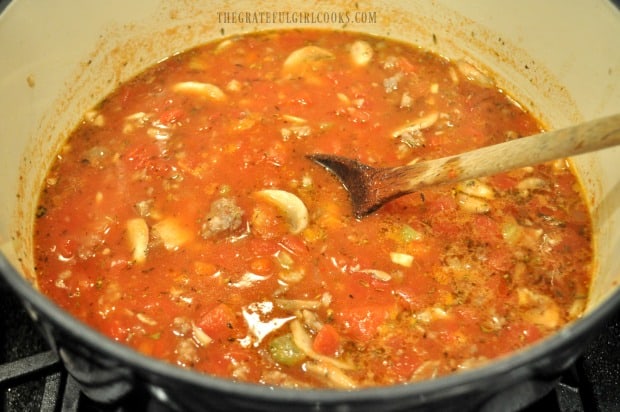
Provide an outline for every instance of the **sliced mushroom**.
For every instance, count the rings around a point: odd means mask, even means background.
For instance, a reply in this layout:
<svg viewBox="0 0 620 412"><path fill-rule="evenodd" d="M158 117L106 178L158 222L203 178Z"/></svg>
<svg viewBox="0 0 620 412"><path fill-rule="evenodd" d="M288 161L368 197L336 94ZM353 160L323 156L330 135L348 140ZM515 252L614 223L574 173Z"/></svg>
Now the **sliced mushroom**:
<svg viewBox="0 0 620 412"><path fill-rule="evenodd" d="M537 177L527 177L519 182L516 186L521 196L526 197L530 195L531 191L542 190L548 188L548 183L544 179Z"/></svg>
<svg viewBox="0 0 620 412"><path fill-rule="evenodd" d="M491 210L490 204L484 199L477 197L468 195L459 191L456 196L457 203L461 209L470 213L482 214L487 213Z"/></svg>
<svg viewBox="0 0 620 412"><path fill-rule="evenodd" d="M352 60L355 64L359 66L363 66L369 63L373 56L373 50L369 43L359 40L353 43L350 51Z"/></svg>
<svg viewBox="0 0 620 412"><path fill-rule="evenodd" d="M560 324L561 320L560 308L552 298L546 295L538 293L526 288L519 288L517 291L518 305L526 310L523 314L525 320L550 329L554 329Z"/></svg>
<svg viewBox="0 0 620 412"><path fill-rule="evenodd" d="M99 127L101 127L105 125L105 119L103 115L96 110L90 110L85 113L84 118L85 121Z"/></svg>
<svg viewBox="0 0 620 412"><path fill-rule="evenodd" d="M191 94L202 96L212 101L224 101L226 97L225 93L217 86L210 83L199 82L195 81L178 82L172 87L175 92Z"/></svg>
<svg viewBox="0 0 620 412"><path fill-rule="evenodd" d="M459 183L456 188L459 191L468 195L489 200L495 199L495 194L492 188L488 185L484 183L477 179L472 179Z"/></svg>
<svg viewBox="0 0 620 412"><path fill-rule="evenodd" d="M294 234L301 232L307 227L309 219L308 215L308 211L305 205L301 199L295 195L286 191L275 189L265 189L256 193L261 198L269 202L285 213L287 221L290 227L290 231Z"/></svg>
<svg viewBox="0 0 620 412"><path fill-rule="evenodd" d="M439 117L439 112L432 112L414 121L409 123L393 132L392 135L395 138L399 137L405 134L413 134L430 127L435 124Z"/></svg>
<svg viewBox="0 0 620 412"><path fill-rule="evenodd" d="M318 361L314 362L308 362L304 365L307 371L321 378L325 379L335 387L343 389L355 389L359 387L356 382L345 374L342 370L325 362Z"/></svg>
<svg viewBox="0 0 620 412"><path fill-rule="evenodd" d="M295 50L287 57L283 64L283 73L289 77L303 77L318 69L319 65L323 62L334 58L334 55L329 51L321 47L310 45Z"/></svg>
<svg viewBox="0 0 620 412"><path fill-rule="evenodd" d="M163 243L164 247L168 250L177 250L188 241L191 240L192 234L189 230L181 226L177 220L172 218L166 218L153 225L152 229L155 235L159 237Z"/></svg>
<svg viewBox="0 0 620 412"><path fill-rule="evenodd" d="M294 312L298 310L309 309L316 310L321 306L321 302L318 300L313 300L291 299L275 299L274 303L280 308L290 312Z"/></svg>
<svg viewBox="0 0 620 412"><path fill-rule="evenodd" d="M464 60L458 60L456 63L457 70L464 76L468 79L476 83L481 86L486 87L490 87L494 86L494 80L470 63Z"/></svg>
<svg viewBox="0 0 620 412"><path fill-rule="evenodd" d="M157 321L147 315L146 315L143 313L137 313L136 316L139 321L143 323L148 325L153 326L157 325Z"/></svg>
<svg viewBox="0 0 620 412"><path fill-rule="evenodd" d="M145 220L141 218L135 218L127 221L126 226L126 230L129 244L132 250L133 259L138 263L144 262L146 258L149 239L149 229Z"/></svg>
<svg viewBox="0 0 620 412"><path fill-rule="evenodd" d="M410 380L412 382L424 379L435 378L438 374L441 368L441 362L437 360L427 360L422 363L412 374Z"/></svg>
<svg viewBox="0 0 620 412"><path fill-rule="evenodd" d="M391 280L392 276L386 272L381 270L373 269L366 269L362 270L358 270L357 272L371 275L374 278L378 280L386 282ZM411 255L407 255L405 256L409 256ZM407 257L407 261L409 260ZM412 258L411 261L412 263Z"/></svg>

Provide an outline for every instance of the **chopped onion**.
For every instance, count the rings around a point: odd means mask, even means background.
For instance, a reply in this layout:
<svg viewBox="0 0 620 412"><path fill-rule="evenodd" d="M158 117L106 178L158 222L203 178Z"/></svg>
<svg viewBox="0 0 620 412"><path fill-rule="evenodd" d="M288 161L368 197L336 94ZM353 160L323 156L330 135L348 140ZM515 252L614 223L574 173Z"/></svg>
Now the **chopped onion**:
<svg viewBox="0 0 620 412"><path fill-rule="evenodd" d="M413 262L414 258L413 256L408 254L395 252L390 252L390 257L392 262L399 265L406 267L411 267Z"/></svg>
<svg viewBox="0 0 620 412"><path fill-rule="evenodd" d="M204 332L204 330L193 323L192 324L192 336L193 340L201 346L204 347L211 343L213 340L208 334Z"/></svg>

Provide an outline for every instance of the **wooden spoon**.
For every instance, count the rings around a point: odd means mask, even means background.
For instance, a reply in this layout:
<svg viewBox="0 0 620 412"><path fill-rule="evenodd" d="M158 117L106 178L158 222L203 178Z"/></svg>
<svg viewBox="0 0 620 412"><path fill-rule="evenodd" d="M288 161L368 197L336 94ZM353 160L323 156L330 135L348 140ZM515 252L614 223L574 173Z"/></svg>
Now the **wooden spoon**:
<svg viewBox="0 0 620 412"><path fill-rule="evenodd" d="M349 193L355 216L361 218L373 212L389 201L428 186L453 183L469 179L496 174L502 172L597 150L620 144L620 113L610 116L594 120L563 129L542 133L486 147L460 154L393 168L374 168L352 159L326 154L313 154L306 157L326 168L338 178Z"/></svg>

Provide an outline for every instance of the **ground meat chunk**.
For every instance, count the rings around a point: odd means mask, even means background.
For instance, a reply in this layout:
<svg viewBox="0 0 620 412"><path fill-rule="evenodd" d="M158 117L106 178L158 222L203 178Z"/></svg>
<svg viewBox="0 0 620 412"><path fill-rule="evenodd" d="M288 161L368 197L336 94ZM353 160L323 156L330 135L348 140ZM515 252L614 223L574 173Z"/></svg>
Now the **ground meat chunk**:
<svg viewBox="0 0 620 412"><path fill-rule="evenodd" d="M220 233L233 231L239 228L242 222L243 210L235 203L234 199L228 198L221 198L214 201L211 205L210 210L205 217L201 229L201 236L206 239L210 238Z"/></svg>

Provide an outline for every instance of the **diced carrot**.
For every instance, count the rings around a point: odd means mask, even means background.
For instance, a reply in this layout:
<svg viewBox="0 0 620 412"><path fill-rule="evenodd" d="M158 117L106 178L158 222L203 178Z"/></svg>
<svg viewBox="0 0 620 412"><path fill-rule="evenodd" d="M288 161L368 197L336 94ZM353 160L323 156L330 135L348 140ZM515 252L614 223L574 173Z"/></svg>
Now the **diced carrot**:
<svg viewBox="0 0 620 412"><path fill-rule="evenodd" d="M340 344L340 336L338 332L335 327L329 324L325 324L319 331L314 339L312 348L316 352L320 354L330 356L334 356L337 352L339 348Z"/></svg>

